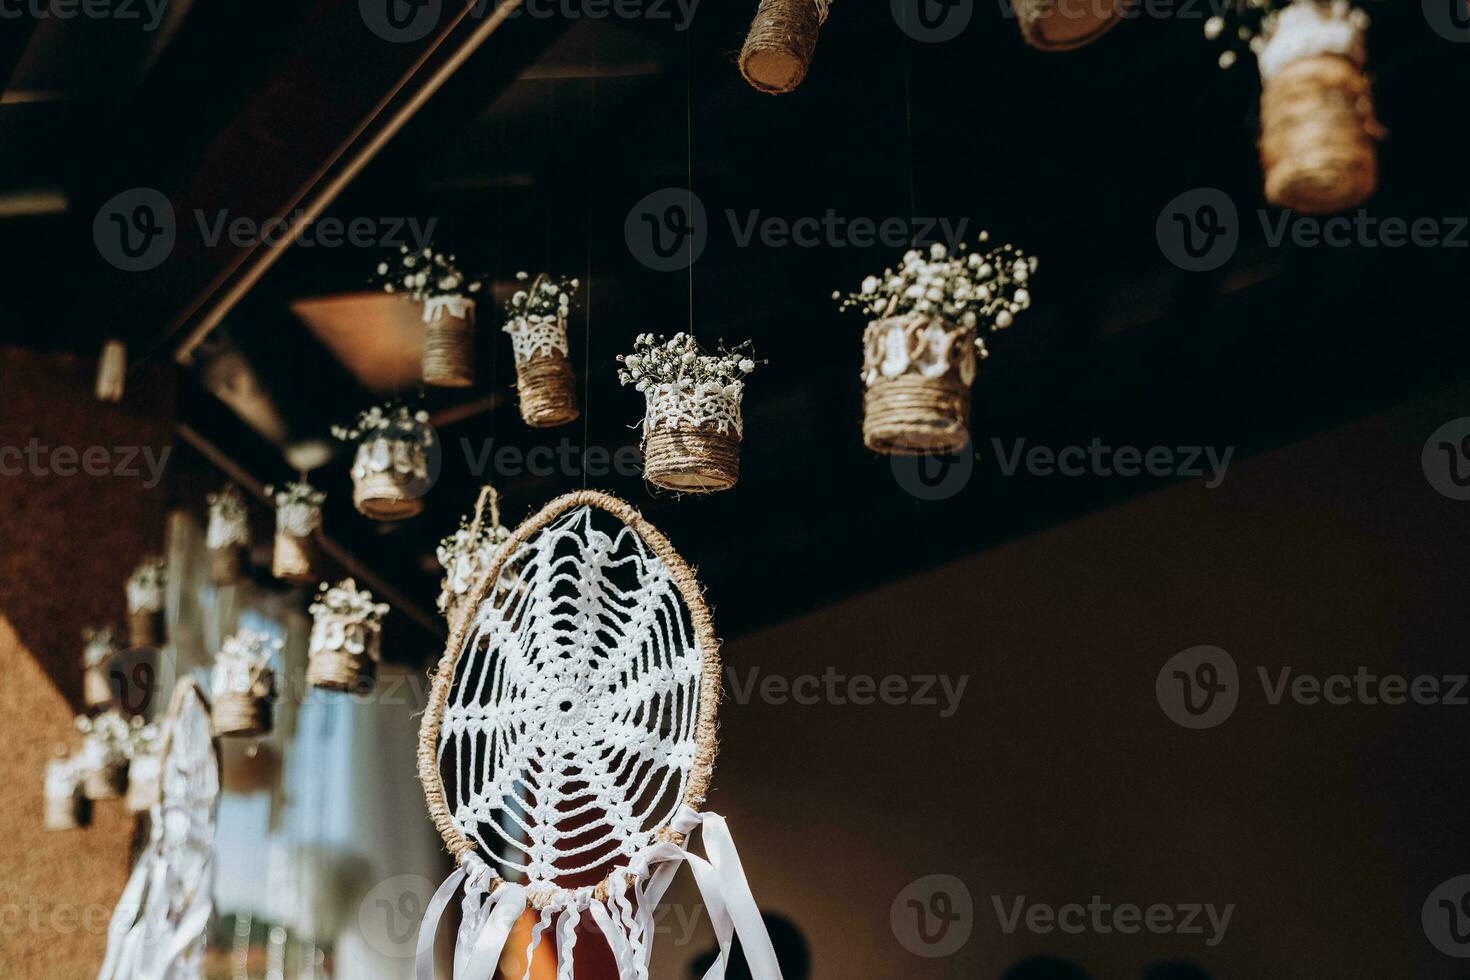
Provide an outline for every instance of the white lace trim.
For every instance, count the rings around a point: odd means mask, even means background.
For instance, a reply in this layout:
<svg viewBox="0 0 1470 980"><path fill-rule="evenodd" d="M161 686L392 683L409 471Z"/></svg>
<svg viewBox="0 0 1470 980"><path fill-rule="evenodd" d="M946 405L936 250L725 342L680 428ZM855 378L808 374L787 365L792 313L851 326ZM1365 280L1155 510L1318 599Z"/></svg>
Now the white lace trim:
<svg viewBox="0 0 1470 980"><path fill-rule="evenodd" d="M278 531L296 538L304 538L309 536L319 528L321 523L321 506L304 501L294 501L278 505L276 512Z"/></svg>
<svg viewBox="0 0 1470 980"><path fill-rule="evenodd" d="M890 318L869 323L864 335L865 355L863 373L864 385L871 386L879 380L908 375L937 380L954 371L962 384L969 386L974 380L976 367L977 335L974 328L959 327L945 321L920 315Z"/></svg>
<svg viewBox="0 0 1470 980"><path fill-rule="evenodd" d="M423 322L431 323L440 319L446 314L459 319L469 319L475 307L474 301L461 295L432 296L424 300Z"/></svg>
<svg viewBox="0 0 1470 980"><path fill-rule="evenodd" d="M456 533L455 547L448 549L440 548L438 557L445 570L438 602L439 611L444 614L449 610L451 603L465 596L486 570L493 566L495 556L511 535L506 528L497 525L488 530L489 537L474 548L468 547L469 529L463 529ZM505 563L498 577L496 589L502 591L515 587L516 576L510 563Z"/></svg>
<svg viewBox="0 0 1470 980"><path fill-rule="evenodd" d="M233 546L248 547L250 540L248 520L242 515L224 514L216 510L211 510L206 535L206 545L211 551Z"/></svg>
<svg viewBox="0 0 1470 980"><path fill-rule="evenodd" d="M1333 9L1315 0L1297 0L1277 15L1272 31L1258 57L1262 79L1269 79L1294 62L1304 58L1330 54L1346 57L1361 68L1367 63L1365 32L1353 18L1354 12L1345 7Z"/></svg>
<svg viewBox="0 0 1470 980"><path fill-rule="evenodd" d="M381 660L381 626L376 623L369 623L358 617L335 613L320 613L315 616L309 641L308 655L313 657L325 653L344 653L357 657L366 656L376 661Z"/></svg>
<svg viewBox="0 0 1470 980"><path fill-rule="evenodd" d="M649 433L661 426L671 429L687 426L726 433L733 432L738 436L743 435L743 423L741 407L744 383L736 381L723 387L713 381L694 385L692 389L684 389L668 384L655 385L646 392L646 412L644 420L644 432Z"/></svg>
<svg viewBox="0 0 1470 980"><path fill-rule="evenodd" d="M535 355L549 356L556 351L569 358L569 345L566 320L562 318L545 317L535 320L523 316L513 318L502 329L511 336L516 362L522 364L528 363Z"/></svg>

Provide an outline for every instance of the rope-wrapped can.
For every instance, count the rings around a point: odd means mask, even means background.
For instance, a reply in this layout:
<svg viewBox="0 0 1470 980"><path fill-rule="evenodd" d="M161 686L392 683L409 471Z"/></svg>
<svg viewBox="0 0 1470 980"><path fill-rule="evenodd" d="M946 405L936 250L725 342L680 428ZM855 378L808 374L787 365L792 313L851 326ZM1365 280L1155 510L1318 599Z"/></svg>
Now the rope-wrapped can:
<svg viewBox="0 0 1470 980"><path fill-rule="evenodd" d="M422 512L424 505L422 496L428 485L428 464L425 448L406 432L396 438L378 437L366 439L359 447L352 471L354 489L353 499L356 509L365 516L378 521L395 521L410 518Z"/></svg>
<svg viewBox="0 0 1470 980"><path fill-rule="evenodd" d="M560 351L537 352L529 360L516 365L520 413L527 425L536 428L550 428L570 423L579 417L580 411L576 390L575 376L569 361Z"/></svg>
<svg viewBox="0 0 1470 980"><path fill-rule="evenodd" d="M1030 47L1045 51L1068 51L1090 44L1109 31L1123 19L1123 0L1011 0L1012 9L1017 19L1023 38Z"/></svg>
<svg viewBox="0 0 1470 980"><path fill-rule="evenodd" d="M273 707L269 689L263 693L258 685L246 691L228 691L216 697L212 710L214 733L218 736L252 737L268 734L272 729Z"/></svg>
<svg viewBox="0 0 1470 980"><path fill-rule="evenodd" d="M87 667L84 670L83 684L84 704L90 710L97 710L112 704L113 694L106 663Z"/></svg>
<svg viewBox="0 0 1470 980"><path fill-rule="evenodd" d="M236 544L230 544L210 550L210 561L211 581L218 586L231 585L240 579L243 571L245 551L244 547Z"/></svg>
<svg viewBox="0 0 1470 980"><path fill-rule="evenodd" d="M292 583L312 582L316 580L315 567L317 556L317 548L313 535L300 536L285 530L277 530L275 535L272 562L272 573L275 578Z"/></svg>
<svg viewBox="0 0 1470 980"><path fill-rule="evenodd" d="M82 784L82 791L86 798L93 801L100 801L116 799L124 795L128 787L128 761L109 761L86 771Z"/></svg>
<svg viewBox="0 0 1470 980"><path fill-rule="evenodd" d="M324 651L310 656L308 663L307 682L310 687L361 694L371 690L375 684L377 661L367 654L354 654L342 649Z"/></svg>
<svg viewBox="0 0 1470 980"><path fill-rule="evenodd" d="M970 388L975 370L975 330L922 316L901 316L874 321L865 331L865 390L863 430L864 443L870 450L891 455L947 455L962 452L969 443ZM894 351L903 351L903 357L895 357Z"/></svg>
<svg viewBox="0 0 1470 980"><path fill-rule="evenodd" d="M313 620L308 646L307 684L312 687L352 693L367 693L374 685L381 646L381 623L388 606L373 603L371 594L357 588L354 580L349 579L329 589L325 585L311 609Z"/></svg>
<svg viewBox="0 0 1470 980"><path fill-rule="evenodd" d="M474 304L462 300L456 304L431 301L426 304L424 317L426 324L422 362L422 378L425 384L442 387L466 387L472 385L475 377L474 316ZM444 296L444 300L461 298Z"/></svg>
<svg viewBox="0 0 1470 980"><path fill-rule="evenodd" d="M761 0L738 59L738 64L743 77L757 90L767 94L782 94L795 90L805 78L813 56L829 0Z"/></svg>
<svg viewBox="0 0 1470 980"><path fill-rule="evenodd" d="M89 812L87 802L81 792L74 788L69 794L59 795L46 794L44 805L44 828L49 831L62 831L73 830L86 825Z"/></svg>
<svg viewBox="0 0 1470 980"><path fill-rule="evenodd" d="M683 424L676 427L660 426L645 434L644 451L644 477L650 483L669 490L697 493L721 491L733 487L738 482L740 467L740 435L734 431L725 432Z"/></svg>
<svg viewBox="0 0 1470 980"><path fill-rule="evenodd" d="M128 634L130 647L160 647L163 642L163 609L138 609L128 612Z"/></svg>
<svg viewBox="0 0 1470 980"><path fill-rule="evenodd" d="M1260 154L1265 177L1265 197L1274 205L1307 214L1334 213L1359 206L1376 190L1378 175L1376 142L1381 131L1375 116L1371 86L1362 69L1350 59L1336 54L1325 54L1294 60L1262 82Z"/></svg>

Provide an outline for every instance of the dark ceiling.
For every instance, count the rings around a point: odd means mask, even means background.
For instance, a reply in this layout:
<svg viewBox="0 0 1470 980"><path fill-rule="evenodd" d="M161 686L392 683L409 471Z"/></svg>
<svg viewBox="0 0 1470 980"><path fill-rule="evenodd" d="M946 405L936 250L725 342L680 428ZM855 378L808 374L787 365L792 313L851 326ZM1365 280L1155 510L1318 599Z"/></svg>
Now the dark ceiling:
<svg viewBox="0 0 1470 980"><path fill-rule="evenodd" d="M640 505L700 569L726 636L955 556L1048 526L1159 485L1158 478L1004 476L991 443L1236 447L1236 459L1465 377L1470 355L1461 313L1470 303L1466 248L1270 246L1256 212L1264 208L1254 144L1259 83L1250 64L1219 71L1197 15L1207 4L1175 4L1173 17L1136 16L1088 49L1059 55L1030 51L995 4L976 4L970 28L946 44L908 40L882 4L837 3L806 82L792 96L763 97L744 84L733 63L753 4L700 4L687 31L659 18L518 17L496 30L329 205L330 217L437 219L436 241L501 283L521 269L579 274L587 284L572 332L586 415L563 430L528 431L515 412L508 340L483 316L481 382L471 393L426 392L444 444L444 468L423 515L399 526L375 526L350 510L345 451L312 476L333 493L328 531L425 608L436 591L432 547L473 501L479 480L466 459L486 447L567 446L568 473L489 472L514 519L582 482L581 449L635 445L641 400L616 384L614 359L640 331L753 341L769 362L748 387L742 483L732 492L701 499L650 491L633 475L588 479ZM96 204L129 185L157 186L204 209L247 212L288 176L330 170L332 148L389 97L411 54L352 26L339 2L272 10L206 7L185 13L159 56L125 36L110 39L103 62L52 47L46 61L70 89L54 101L0 106L4 193L55 185L71 205L63 211L0 220L22 313L6 332L26 343L86 350L132 316L133 352L168 358L189 337L194 308L149 299L186 295L219 269L185 253L154 272L119 276L99 263L89 232ZM737 230L754 217L835 216L964 220L1040 256L1035 308L997 339L975 389L974 429L981 458L951 497L927 501L908 491L912 476L861 446L860 320L838 316L829 294L896 260L898 248L743 245ZM364 289L377 249L289 248L230 308L185 369L182 421L263 482L288 476L287 451L323 437L371 398L291 311L293 301ZM1372 216L1441 219L1470 214L1466 129L1451 110L1470 86L1470 48L1435 33L1418 4L1374 4L1370 49L1380 118L1389 131ZM1238 253L1216 272L1182 272L1162 254L1154 228L1166 201L1200 186L1225 190L1243 217ZM629 250L623 228L631 206L651 191L692 186L708 213L707 246L690 273L650 271ZM214 397L210 366L242 359L282 426L265 438ZM106 279L105 304L68 296L77 269ZM51 304L61 295L75 301L59 330ZM241 129L264 136L246 150L233 143Z"/></svg>

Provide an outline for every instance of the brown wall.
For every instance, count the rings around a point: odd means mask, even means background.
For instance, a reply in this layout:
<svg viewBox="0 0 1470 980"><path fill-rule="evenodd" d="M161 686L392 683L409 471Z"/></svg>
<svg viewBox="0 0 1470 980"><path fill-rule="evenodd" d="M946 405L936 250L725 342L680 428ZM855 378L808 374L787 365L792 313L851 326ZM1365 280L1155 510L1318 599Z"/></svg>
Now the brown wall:
<svg viewBox="0 0 1470 980"><path fill-rule="evenodd" d="M56 744L74 744L73 718L81 703L80 632L90 622L109 619L121 627L125 611L123 581L144 553L161 551L166 483L146 489L147 469L140 466L140 475L58 475L70 465L65 456L44 458L46 472L0 475L0 746L0 781L5 793L0 816L0 955L5 975L65 980L95 976L104 952L107 920L125 882L133 824L119 801L96 805L89 829L51 834L42 829L42 771ZM163 368L132 379L122 404L101 404L92 397L93 363L73 357L4 349L0 351L0 447L27 447L32 436L47 449L108 447L111 463L126 462L113 448L148 446L156 454L171 441L171 375ZM11 469L19 462L10 454L0 464Z"/></svg>
<svg viewBox="0 0 1470 980"><path fill-rule="evenodd" d="M1186 960L1216 978L1462 978L1467 967L1433 950L1420 926L1420 908L1434 885L1470 870L1465 814L1470 811L1470 765L1463 750L1470 707L1270 706L1255 675L1257 666L1330 674L1365 666L1379 673L1465 674L1470 505L1436 494L1421 472L1420 451L1436 426L1469 412L1470 390L1461 389L1236 465L1218 490L1183 484L825 609L726 646L732 669L790 678L834 668L847 675L969 674L960 711L944 720L933 707L725 703L712 809L727 814L760 903L793 919L810 940L817 980L869 978L995 978L1028 955L1062 956L1096 978L1132 978L1163 960ZM1237 904L1223 941L1208 949L1200 937L1004 933L991 901L1086 902L1095 894L1113 902ZM1234 715L1217 728L1192 732L1170 722L1155 699L1154 680L1169 656L1200 643L1224 647L1239 665L1244 689ZM975 926L967 944L948 958L923 959L904 951L889 923L893 901L910 882L932 873L957 876L971 892ZM655 958L662 980L682 979L702 941Z"/></svg>

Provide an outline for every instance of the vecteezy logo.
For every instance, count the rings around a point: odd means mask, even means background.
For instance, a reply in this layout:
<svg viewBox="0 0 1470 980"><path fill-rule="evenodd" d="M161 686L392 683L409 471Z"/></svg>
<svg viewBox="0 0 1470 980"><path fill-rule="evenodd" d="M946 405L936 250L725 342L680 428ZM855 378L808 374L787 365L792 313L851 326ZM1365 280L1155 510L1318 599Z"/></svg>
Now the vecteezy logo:
<svg viewBox="0 0 1470 980"><path fill-rule="evenodd" d="M141 187L120 192L102 205L94 219L93 227L94 241L103 258L118 269L131 272L151 270L161 264L172 251L176 238L176 222L172 204L162 192L152 188Z"/></svg>
<svg viewBox="0 0 1470 980"><path fill-rule="evenodd" d="M1426 478L1434 489L1446 497L1457 500L1470 500L1470 417L1462 417L1446 423L1434 431L1425 443L1421 457L1421 462Z"/></svg>
<svg viewBox="0 0 1470 980"><path fill-rule="evenodd" d="M1441 37L1456 43L1464 43L1470 40L1470 7L1465 0L1423 0L1422 6L1425 18L1432 30Z"/></svg>
<svg viewBox="0 0 1470 980"><path fill-rule="evenodd" d="M687 188L670 187L651 192L632 206L625 220L625 239L631 253L647 268L660 272L679 271L689 268L702 254L708 238L708 226L705 208L699 197Z"/></svg>
<svg viewBox="0 0 1470 980"><path fill-rule="evenodd" d="M890 8L895 21L904 32L917 41L929 43L940 43L952 40L960 35L968 25L973 14L973 0L890 0Z"/></svg>
<svg viewBox="0 0 1470 980"><path fill-rule="evenodd" d="M930 875L912 883L899 893L890 908L890 924L895 937L904 948L915 955L926 958L946 957L958 951L968 941L973 925L973 903L967 886L958 878L948 875Z"/></svg>
<svg viewBox="0 0 1470 980"><path fill-rule="evenodd" d="M1214 188L1197 188L1178 195L1162 209L1156 223L1156 237L1161 251L1170 262L1186 271L1210 271L1224 265L1233 255L1239 243L1240 225L1237 210L1233 201L1225 192Z"/></svg>
<svg viewBox="0 0 1470 980"><path fill-rule="evenodd" d="M889 457L894 478L900 487L920 500L933 501L947 499L956 495L968 484L974 471L976 455L968 443L959 453L951 455L915 454L893 454Z"/></svg>
<svg viewBox="0 0 1470 980"><path fill-rule="evenodd" d="M442 0L359 0L359 10L364 23L375 35L389 42L408 43L420 40L427 36L440 21Z"/></svg>
<svg viewBox="0 0 1470 980"><path fill-rule="evenodd" d="M417 933L435 886L427 877L406 873L384 880L370 890L359 905L358 924L364 940L376 951L386 956L406 958L415 955Z"/></svg>
<svg viewBox="0 0 1470 980"><path fill-rule="evenodd" d="M127 716L144 715L155 702L161 692L171 688L176 672L176 665L172 651L149 647L130 647L113 655L107 662L106 673L112 696L112 703Z"/></svg>
<svg viewBox="0 0 1470 980"><path fill-rule="evenodd" d="M1215 727L1228 719L1235 709L1240 691L1237 668L1232 657L1225 650L1212 646L1198 646L1180 652L1167 661L1156 678L1156 696L1163 711L1171 720L1185 728L1200 729Z"/></svg>
<svg viewBox="0 0 1470 980"><path fill-rule="evenodd" d="M1421 922L1427 938L1443 954L1457 958L1470 958L1470 874L1456 876L1442 883L1431 892L1421 909Z"/></svg>

